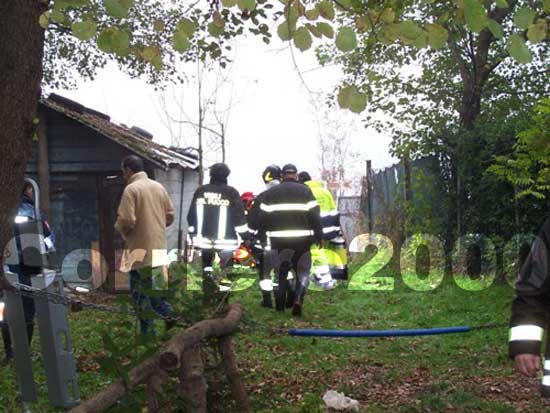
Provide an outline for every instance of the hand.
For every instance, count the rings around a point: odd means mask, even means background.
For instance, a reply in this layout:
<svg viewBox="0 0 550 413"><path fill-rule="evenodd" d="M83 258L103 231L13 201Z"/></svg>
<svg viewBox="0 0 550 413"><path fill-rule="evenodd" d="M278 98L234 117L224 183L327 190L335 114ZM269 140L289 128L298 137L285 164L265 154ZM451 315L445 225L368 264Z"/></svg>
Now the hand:
<svg viewBox="0 0 550 413"><path fill-rule="evenodd" d="M523 374L527 376L531 377L535 376L540 369L540 362L541 364L540 356L532 354L520 354L515 357L515 366L518 371Z"/></svg>

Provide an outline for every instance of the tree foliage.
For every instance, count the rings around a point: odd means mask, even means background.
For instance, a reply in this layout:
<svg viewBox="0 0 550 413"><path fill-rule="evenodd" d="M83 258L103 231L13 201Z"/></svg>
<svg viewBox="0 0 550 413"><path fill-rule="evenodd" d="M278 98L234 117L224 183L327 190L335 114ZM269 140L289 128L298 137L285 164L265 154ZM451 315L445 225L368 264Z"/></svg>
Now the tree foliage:
<svg viewBox="0 0 550 413"><path fill-rule="evenodd" d="M550 195L550 98L544 98L534 107L530 127L518 134L518 139L512 155L498 156L494 165L489 168L489 172L518 188L517 193L518 198L532 196L538 199L544 199Z"/></svg>

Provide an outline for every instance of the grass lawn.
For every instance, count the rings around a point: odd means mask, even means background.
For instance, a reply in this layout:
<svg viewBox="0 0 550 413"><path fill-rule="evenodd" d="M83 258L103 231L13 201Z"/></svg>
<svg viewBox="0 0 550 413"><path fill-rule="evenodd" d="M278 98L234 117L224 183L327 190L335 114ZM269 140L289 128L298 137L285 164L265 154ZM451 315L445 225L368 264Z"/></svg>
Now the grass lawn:
<svg viewBox="0 0 550 413"><path fill-rule="evenodd" d="M542 412L550 409L550 404L543 401L538 394L539 378L525 379L515 374L507 357L507 328L499 328L460 334L427 337L372 339L368 338L336 339L291 337L283 332L290 328L378 329L421 328L466 325L473 326L508 322L513 291L508 285L494 285L480 292L467 292L458 288L452 279L445 279L442 285L432 292L414 292L397 277L393 291L349 291L344 285L330 292L311 292L307 295L302 319L293 318L288 311L283 314L260 307L260 295L256 287L233 294L230 300L243 302L246 313L241 329L234 339L237 354L255 412L324 412L322 396L328 389L338 390L359 401L363 412ZM108 328L115 337L119 328L123 336L123 324L129 324L130 319L106 313L83 311L71 315L72 336L79 370L79 384L82 398L86 398L115 378L101 373L97 360L104 353L100 331ZM7 412L18 411L13 366L5 366L0 369L0 406ZM216 400L212 411L236 411L227 394L227 387L223 380L214 379L210 384L210 391ZM35 408L36 412L48 412L43 374L40 370L40 361L35 361L41 401ZM38 351L38 339L33 344Z"/></svg>

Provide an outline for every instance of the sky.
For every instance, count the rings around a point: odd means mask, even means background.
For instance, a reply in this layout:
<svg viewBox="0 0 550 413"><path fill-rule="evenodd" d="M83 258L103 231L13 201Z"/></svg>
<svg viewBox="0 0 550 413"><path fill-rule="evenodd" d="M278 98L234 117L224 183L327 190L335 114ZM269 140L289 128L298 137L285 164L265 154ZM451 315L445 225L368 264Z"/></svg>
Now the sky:
<svg viewBox="0 0 550 413"><path fill-rule="evenodd" d="M293 163L301 170L308 170L315 179L320 168L318 142L319 130L326 132L329 128L323 123L327 117L335 121L349 138L357 157L346 169L346 174L360 176L364 170L365 160L371 159L376 170L391 165L397 161L390 156L388 149L391 137L363 128L360 116L339 108L326 111L323 95L334 90L341 77L341 70L335 66L320 68L312 51L303 53L295 49L295 65L288 47L277 38L268 47L258 39L244 38L236 44L231 68L227 75L230 81L224 83L218 94L218 108L226 108L231 100L226 137L228 141L226 162L232 171L228 182L242 192L247 191L260 192L264 186L260 175L267 165ZM131 79L113 64L100 71L98 76L92 81L79 80L75 90L51 90L54 92L109 115L114 122L138 126L152 133L156 142L170 146L171 140L162 103L163 96L172 118L187 119L196 122L197 104L197 89L194 83L168 87L164 92L157 91L142 79ZM181 146L197 146L196 132L191 126L184 126ZM206 158L205 166L221 159L221 154L211 153ZM197 64L189 64L182 68L186 74L196 74ZM208 75L205 89L214 84L215 75ZM184 110L187 117L182 116L180 108Z"/></svg>

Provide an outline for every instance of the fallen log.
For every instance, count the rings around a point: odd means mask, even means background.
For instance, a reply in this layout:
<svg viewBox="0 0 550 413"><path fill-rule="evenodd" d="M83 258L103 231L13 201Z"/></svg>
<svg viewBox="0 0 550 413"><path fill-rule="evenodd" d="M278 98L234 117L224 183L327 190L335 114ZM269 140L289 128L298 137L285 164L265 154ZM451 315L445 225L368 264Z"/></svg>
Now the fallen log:
<svg viewBox="0 0 550 413"><path fill-rule="evenodd" d="M167 371L175 370L181 367L181 362L183 353L186 347L192 347L207 338L224 336L233 332L237 326L242 316L242 307L239 303L231 305L228 313L225 318L221 319L204 320L196 324L173 337L160 356L160 367Z"/></svg>
<svg viewBox="0 0 550 413"><path fill-rule="evenodd" d="M198 344L191 347L187 347L183 354L184 361L180 371L180 395L185 401L187 405L187 411L191 413L207 413L207 384L204 375L204 366L200 347Z"/></svg>
<svg viewBox="0 0 550 413"><path fill-rule="evenodd" d="M173 337L162 349L130 371L127 384L120 380L106 387L90 399L71 409L68 413L99 413L108 409L137 386L146 383L150 377L163 370L169 371L180 367L183 353L185 349L192 348L205 339L219 337L231 334L236 328L242 316L242 308L240 304L232 304L226 317L217 319L204 320L194 325ZM169 377L166 375L157 375L161 377Z"/></svg>
<svg viewBox="0 0 550 413"><path fill-rule="evenodd" d="M252 411L246 390L245 389L239 373L236 359L233 351L231 335L221 337L220 342L220 351L222 355L222 360L224 368L230 387L232 395L237 404L238 411L244 413L251 413Z"/></svg>

